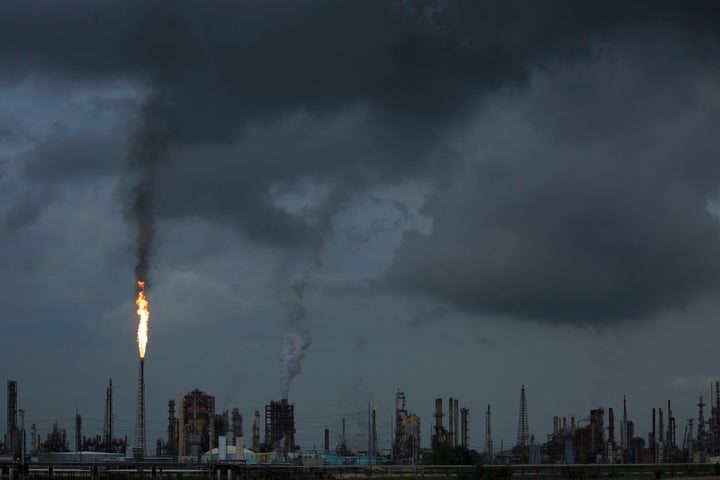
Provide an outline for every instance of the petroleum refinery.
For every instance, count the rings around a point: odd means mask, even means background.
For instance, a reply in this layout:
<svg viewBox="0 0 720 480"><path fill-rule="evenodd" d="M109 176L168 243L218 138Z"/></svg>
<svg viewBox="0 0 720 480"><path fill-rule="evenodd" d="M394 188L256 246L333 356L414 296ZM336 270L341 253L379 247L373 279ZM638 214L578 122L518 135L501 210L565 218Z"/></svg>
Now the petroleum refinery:
<svg viewBox="0 0 720 480"><path fill-rule="evenodd" d="M238 408L217 410L214 396L197 388L167 401L167 435L156 440L154 452L148 450L146 422L145 361L150 313L143 280L138 282L137 298L139 367L134 442L116 436L112 379L107 382L102 432L92 436L84 435L82 414L76 409L74 435L69 436L64 426L55 421L43 440L35 422L25 431L25 412L18 404L18 383L12 379L7 381L7 431L0 449L2 473L12 465L19 466L22 474L27 465L83 464L101 462L105 465L226 465L285 465L307 467L337 466L446 465L603 465L720 464L720 382L714 382L707 416L702 395L697 404L697 417L688 419L680 433L670 400L665 408L651 408L652 428L646 437L636 430L634 421L629 419L625 396L617 434L614 408L592 408L586 418L578 419L571 414L552 417L552 429L544 441L530 434L525 384L520 389L516 442L506 448L501 440L499 450L492 434L492 409L490 404L485 412L485 442L474 441L472 445L480 448L471 448L469 427L470 409L461 405L458 397L435 397L433 418L428 421L429 445L422 443L422 418L408 408L408 397L400 388L395 393L389 447L379 448L376 409L368 402L365 420L351 420L368 428L359 434L363 442L349 442L346 427L346 418L342 418L340 431L333 432L337 439L333 446L330 441L331 428L324 428L322 442L318 437L312 445L301 445L296 436L296 406L286 398L291 374L284 375L283 397L279 400L271 400L264 407L264 421L261 426L261 408L255 409L248 443L244 440L243 417ZM302 349L296 350L295 360L302 358ZM298 373L299 365L291 370Z"/></svg>
<svg viewBox="0 0 720 480"><path fill-rule="evenodd" d="M224 463L256 465L273 464L302 465L394 465L480 464L489 465L567 465L704 464L720 462L720 382L714 382L710 406L699 396L696 416L679 425L670 401L645 413L651 418L651 430L644 435L637 431L635 422L629 418L625 397L621 414L617 416L614 408L592 408L583 419L572 416L555 416L546 423L550 432L543 441L529 434L526 389L521 385L516 442L506 448L493 448L491 405L484 413L484 439L475 439L474 445L484 445L480 450L470 449L469 428L470 410L453 397L434 399L434 415L427 425L430 446L422 444L422 422L420 417L408 409L408 398L399 388L394 396L391 448L379 449L375 408L368 404L367 417L366 448L352 450L347 444L344 417L336 444L330 444L330 428L325 428L318 448L301 445L296 441L295 406L286 399L272 400L264 407L264 420L261 426L260 409L255 410L249 441L245 440L243 417L238 408L217 410L214 396L196 388L168 401L167 436L156 440L154 452L145 451L143 437L137 435L132 445L126 437L116 438L112 379L107 384L102 432L88 437L83 429L82 416L76 411L74 434L68 434L65 427L56 423L43 439L34 423L25 431L24 409L18 408L18 383L13 380L7 380L7 428L1 450L5 462L41 463L90 462L96 461L213 464ZM137 426L144 427L143 370L141 360ZM264 428L264 439L259 438Z"/></svg>

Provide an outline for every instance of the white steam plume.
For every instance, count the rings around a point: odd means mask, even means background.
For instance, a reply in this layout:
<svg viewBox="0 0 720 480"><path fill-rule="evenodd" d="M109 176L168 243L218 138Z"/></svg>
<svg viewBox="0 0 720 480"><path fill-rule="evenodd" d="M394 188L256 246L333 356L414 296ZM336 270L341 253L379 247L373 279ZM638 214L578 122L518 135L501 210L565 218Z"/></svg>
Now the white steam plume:
<svg viewBox="0 0 720 480"><path fill-rule="evenodd" d="M280 357L282 370L281 375L281 399L287 399L291 380L301 372L300 362L312 341L306 320L306 310L303 303L303 294L308 282L309 271L304 273L303 278L293 281L290 285L289 299L285 300L286 319L284 332L282 338Z"/></svg>

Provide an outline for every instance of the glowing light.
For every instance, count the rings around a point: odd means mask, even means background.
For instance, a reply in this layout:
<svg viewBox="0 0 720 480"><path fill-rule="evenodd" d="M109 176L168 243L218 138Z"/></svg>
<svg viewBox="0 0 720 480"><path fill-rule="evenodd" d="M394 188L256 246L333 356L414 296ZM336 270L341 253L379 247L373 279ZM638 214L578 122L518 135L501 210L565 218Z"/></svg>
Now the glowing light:
<svg viewBox="0 0 720 480"><path fill-rule="evenodd" d="M138 281L137 284L139 289L136 301L137 308L137 313L139 321L137 335L137 339L139 350L140 358L144 358L148 339L148 322L150 314L148 306L148 302L145 293L145 281Z"/></svg>

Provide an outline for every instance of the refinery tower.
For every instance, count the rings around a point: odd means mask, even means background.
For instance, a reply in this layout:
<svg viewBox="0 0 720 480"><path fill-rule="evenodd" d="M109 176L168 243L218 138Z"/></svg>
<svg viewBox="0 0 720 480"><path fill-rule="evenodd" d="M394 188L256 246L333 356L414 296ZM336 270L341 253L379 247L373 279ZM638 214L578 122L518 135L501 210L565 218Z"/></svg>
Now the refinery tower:
<svg viewBox="0 0 720 480"><path fill-rule="evenodd" d="M145 406L144 362L148 337L148 326L149 314L148 303L145 293L145 282L137 281L138 291L136 300L138 320L139 319L137 338L140 359L139 368L138 394L135 439L135 444L133 448L133 457L137 460L141 460L145 457L146 449Z"/></svg>

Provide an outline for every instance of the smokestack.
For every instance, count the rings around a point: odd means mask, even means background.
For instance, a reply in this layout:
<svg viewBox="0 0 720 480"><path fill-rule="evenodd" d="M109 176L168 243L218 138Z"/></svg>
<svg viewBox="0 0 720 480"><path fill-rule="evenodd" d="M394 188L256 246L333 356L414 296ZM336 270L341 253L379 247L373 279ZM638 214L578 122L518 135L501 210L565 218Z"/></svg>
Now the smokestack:
<svg viewBox="0 0 720 480"><path fill-rule="evenodd" d="M667 438L666 442L668 450L669 463L673 463L674 452L674 448L675 438L674 440L675 420L672 414L671 406L671 402L672 401L668 400L668 423Z"/></svg>
<svg viewBox="0 0 720 480"><path fill-rule="evenodd" d="M212 449L216 447L216 440L215 421L215 417L214 404L208 410L209 434L209 450L212 451Z"/></svg>
<svg viewBox="0 0 720 480"><path fill-rule="evenodd" d="M434 435L434 442L439 444L442 440L443 434L443 428L442 419L443 415L442 408L442 398L437 398L435 401L435 411L434 416L435 420Z"/></svg>
<svg viewBox="0 0 720 480"><path fill-rule="evenodd" d="M657 449L657 463L660 463L664 461L664 437L665 433L664 422L664 418L662 408L659 408L659 423L658 436L656 440L658 448Z"/></svg>
<svg viewBox="0 0 720 480"><path fill-rule="evenodd" d="M613 449L614 454L615 449L614 422L614 413L613 408L608 408L608 442L612 445Z"/></svg>
<svg viewBox="0 0 720 480"><path fill-rule="evenodd" d="M327 429L324 429L324 451L326 454L330 452L330 450L329 429L325 428Z"/></svg>
<svg viewBox="0 0 720 480"><path fill-rule="evenodd" d="M559 418L558 416L554 416L553 419L553 434L555 437L558 433L559 425Z"/></svg>
<svg viewBox="0 0 720 480"><path fill-rule="evenodd" d="M185 394L179 394L178 399L178 423L177 436L178 440L177 445L177 453L178 457L182 457L186 455L185 440L186 440L185 435Z"/></svg>
<svg viewBox="0 0 720 480"><path fill-rule="evenodd" d="M373 452L377 452L378 448L377 441L377 436L376 415L376 411L374 408L372 411L372 450Z"/></svg>
<svg viewBox="0 0 720 480"><path fill-rule="evenodd" d="M650 446L653 452L655 452L656 448L656 410L654 407L652 410L652 437L650 440Z"/></svg>
<svg viewBox="0 0 720 480"><path fill-rule="evenodd" d="M697 444L695 450L700 451L700 459L701 463L705 463L705 455L707 447L706 441L705 424L703 409L705 405L703 399L702 394L699 399L699 403L697 405L699 410L698 415Z"/></svg>
<svg viewBox="0 0 720 480"><path fill-rule="evenodd" d="M623 418L622 423L621 446L623 458L623 463L628 463L627 452L629 445L629 440L627 413L626 401L626 397L624 394L623 399Z"/></svg>
<svg viewBox="0 0 720 480"><path fill-rule="evenodd" d="M82 435L82 430L81 425L82 423L81 416L76 406L75 429L75 452L80 452L82 449L82 441L81 443Z"/></svg>
<svg viewBox="0 0 720 480"><path fill-rule="evenodd" d="M166 451L166 454L168 454L175 459L177 456L177 452L175 444L175 439L176 435L175 428L176 424L175 411L175 402L171 398L168 402L168 426L167 431L168 435Z"/></svg>
<svg viewBox="0 0 720 480"><path fill-rule="evenodd" d="M37 428L35 423L32 423L31 428L31 446L32 450L31 453L37 453L38 451L38 447L39 443L37 440L38 437L37 432Z"/></svg>
<svg viewBox="0 0 720 480"><path fill-rule="evenodd" d="M456 399L454 401L454 411L453 415L454 423L453 430L454 434L453 439L453 447L458 447L458 437L461 435L457 435L460 433L458 426L459 420L459 414L458 405L459 401Z"/></svg>
<svg viewBox="0 0 720 480"><path fill-rule="evenodd" d="M234 437L244 437L243 432L243 418L241 413L240 413L238 408L233 408L231 416L232 430Z"/></svg>
<svg viewBox="0 0 720 480"><path fill-rule="evenodd" d="M7 451L17 457L19 452L19 435L17 425L17 417L18 413L17 406L17 382L12 380L7 380L7 430L6 447Z"/></svg>
<svg viewBox="0 0 720 480"><path fill-rule="evenodd" d="M368 446L367 450L368 464L369 466L371 463L371 459L373 448L373 439L374 417L374 408L372 411L370 402L368 402Z"/></svg>
<svg viewBox="0 0 720 480"><path fill-rule="evenodd" d="M491 465L493 464L493 446L491 428L491 409L489 403L488 405L486 415L486 462Z"/></svg>
<svg viewBox="0 0 720 480"><path fill-rule="evenodd" d="M260 413L256 409L254 417L253 429L252 440L252 448L255 453L259 452L260 444Z"/></svg>
<svg viewBox="0 0 720 480"><path fill-rule="evenodd" d="M395 399L396 400L395 411L394 437L392 442L393 456L397 458L401 456L403 436L403 421L407 415L406 404L406 398L403 392L398 388ZM344 437L342 442L346 445Z"/></svg>
<svg viewBox="0 0 720 480"><path fill-rule="evenodd" d="M452 447L454 444L454 416L453 418L454 410L454 402L452 397L450 397L448 403L448 418L449 416L448 431L447 444Z"/></svg>
<svg viewBox="0 0 720 480"><path fill-rule="evenodd" d="M140 358L139 373L138 395L137 408L135 444L133 448L133 455L136 460L142 460L145 456L146 437L145 424L145 404L144 399L145 395L144 372L144 358Z"/></svg>
<svg viewBox="0 0 720 480"><path fill-rule="evenodd" d="M469 409L465 408L460 409L461 421L461 445L464 449L468 447L468 423Z"/></svg>
<svg viewBox="0 0 720 480"><path fill-rule="evenodd" d="M103 436L104 452L114 452L113 444L114 428L112 388L112 379L109 379L109 384L106 391L106 398L103 431Z"/></svg>

